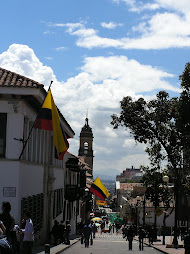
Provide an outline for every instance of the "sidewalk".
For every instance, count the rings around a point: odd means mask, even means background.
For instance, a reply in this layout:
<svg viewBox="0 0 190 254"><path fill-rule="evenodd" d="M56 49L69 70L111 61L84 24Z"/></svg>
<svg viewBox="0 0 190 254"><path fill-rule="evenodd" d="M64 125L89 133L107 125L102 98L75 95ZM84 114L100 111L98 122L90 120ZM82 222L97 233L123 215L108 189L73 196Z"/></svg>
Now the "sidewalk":
<svg viewBox="0 0 190 254"><path fill-rule="evenodd" d="M80 236L78 235L71 235L70 238L70 245L62 244L56 245L58 246L51 246L50 250L50 254L58 254L65 250L71 246L76 243L80 240ZM33 247L33 254L45 254L45 249L44 245L42 246L37 246Z"/></svg>
<svg viewBox="0 0 190 254"><path fill-rule="evenodd" d="M184 254L184 250L183 246L182 248L175 249L177 248L172 247L168 248L167 246L170 246L171 238L170 236L166 236L165 239L165 243L167 244L163 245L162 246L162 237L158 237L159 241L160 239L161 241L155 242L149 247L152 247L164 253L169 254ZM180 239L179 237L178 242L178 243L180 246L184 244L183 243ZM145 244L149 245L148 244L148 239L146 239Z"/></svg>

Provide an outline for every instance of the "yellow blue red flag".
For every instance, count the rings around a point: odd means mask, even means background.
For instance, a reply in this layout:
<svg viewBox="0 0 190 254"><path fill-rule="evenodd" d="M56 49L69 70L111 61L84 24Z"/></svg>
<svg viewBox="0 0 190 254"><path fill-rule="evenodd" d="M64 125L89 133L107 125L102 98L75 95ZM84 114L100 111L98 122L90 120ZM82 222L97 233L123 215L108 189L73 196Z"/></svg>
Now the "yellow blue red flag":
<svg viewBox="0 0 190 254"><path fill-rule="evenodd" d="M99 178L98 176L91 186L90 191L96 195L102 200L106 200L104 199L107 198L111 195L110 194L106 188L102 183L100 179Z"/></svg>
<svg viewBox="0 0 190 254"><path fill-rule="evenodd" d="M34 127L39 129L48 130L53 130L53 136L55 148L55 157L59 159L60 160L62 160L64 155L68 149L69 147L69 143L68 143L66 135L61 125L61 124L58 111L53 99L51 91L51 89L49 89L48 93L37 117Z"/></svg>

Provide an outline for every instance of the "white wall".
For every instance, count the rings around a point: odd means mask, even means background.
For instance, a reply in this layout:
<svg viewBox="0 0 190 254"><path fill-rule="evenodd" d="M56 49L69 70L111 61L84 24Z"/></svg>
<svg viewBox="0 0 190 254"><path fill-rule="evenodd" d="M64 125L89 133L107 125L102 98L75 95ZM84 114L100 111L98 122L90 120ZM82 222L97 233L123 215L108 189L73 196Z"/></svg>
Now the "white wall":
<svg viewBox="0 0 190 254"><path fill-rule="evenodd" d="M7 201L11 203L12 208L11 213L15 219L16 223L20 223L20 219L18 211L19 211L19 200L20 194L19 181L20 183L19 174L19 164L21 163L14 161L0 160L0 170L1 174L0 181L0 205L3 201ZM12 187L16 189L16 196L14 197L5 197L3 194L3 188L7 188L5 187Z"/></svg>
<svg viewBox="0 0 190 254"><path fill-rule="evenodd" d="M28 163L22 163L20 169L20 184L21 198L26 197L33 195L40 194L38 193L43 193L43 175L44 169L43 165Z"/></svg>
<svg viewBox="0 0 190 254"><path fill-rule="evenodd" d="M153 225L154 223L154 208L147 208L146 206L145 212L149 213L147 214L149 215L145 215L145 224L149 224ZM175 215L174 210L170 216L166 218L166 227L169 227L174 226L174 213ZM163 226L163 222L164 214L163 212L160 216L157 216L157 226ZM143 220L143 209L142 206L139 212L139 221L142 226ZM163 210L164 212L164 208L160 208ZM166 212L170 212L170 208L169 210Z"/></svg>

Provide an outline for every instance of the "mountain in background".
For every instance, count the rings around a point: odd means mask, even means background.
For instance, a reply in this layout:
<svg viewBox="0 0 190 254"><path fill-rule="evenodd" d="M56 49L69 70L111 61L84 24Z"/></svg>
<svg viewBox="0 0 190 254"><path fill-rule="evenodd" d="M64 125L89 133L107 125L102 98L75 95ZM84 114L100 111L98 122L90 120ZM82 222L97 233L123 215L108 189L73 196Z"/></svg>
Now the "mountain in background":
<svg viewBox="0 0 190 254"><path fill-rule="evenodd" d="M116 176L110 175L104 175L98 174L94 174L93 179L94 177L94 181L98 175L98 177L99 177L102 182L104 181L108 182L107 181L115 182L116 180Z"/></svg>

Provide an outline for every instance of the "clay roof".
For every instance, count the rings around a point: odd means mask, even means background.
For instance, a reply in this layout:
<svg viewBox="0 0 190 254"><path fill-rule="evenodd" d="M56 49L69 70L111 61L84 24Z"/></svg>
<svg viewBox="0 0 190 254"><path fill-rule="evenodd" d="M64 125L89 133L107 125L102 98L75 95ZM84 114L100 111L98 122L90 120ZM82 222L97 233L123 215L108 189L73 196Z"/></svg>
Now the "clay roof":
<svg viewBox="0 0 190 254"><path fill-rule="evenodd" d="M10 71L2 68L0 66L0 87L26 87L33 88L44 87L44 85L37 82L33 80L23 76Z"/></svg>

